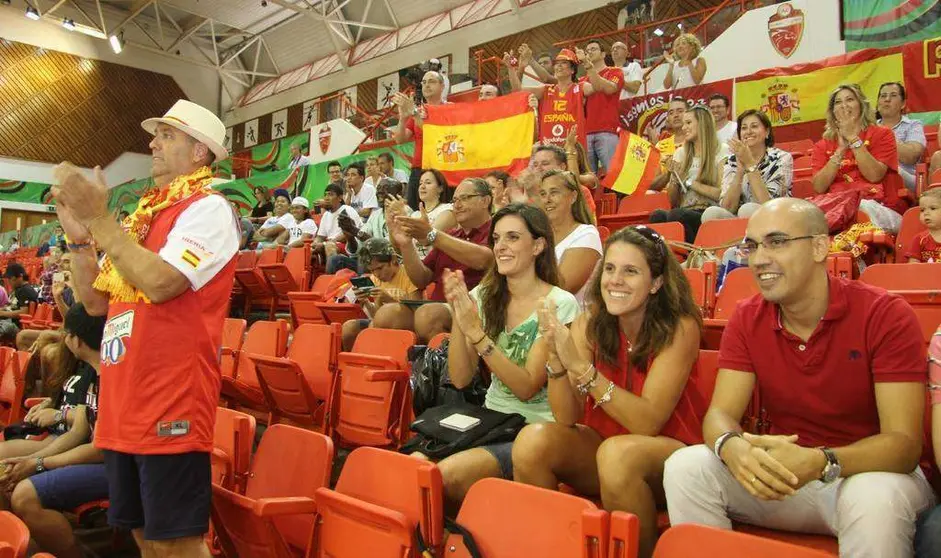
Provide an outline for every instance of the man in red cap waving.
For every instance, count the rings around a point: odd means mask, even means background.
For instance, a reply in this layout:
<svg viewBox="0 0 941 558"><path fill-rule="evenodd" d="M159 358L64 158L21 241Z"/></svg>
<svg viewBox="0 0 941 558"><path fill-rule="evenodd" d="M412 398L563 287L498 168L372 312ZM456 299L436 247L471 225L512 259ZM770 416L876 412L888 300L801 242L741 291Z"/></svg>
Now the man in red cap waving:
<svg viewBox="0 0 941 558"><path fill-rule="evenodd" d="M213 428L221 381L218 360L222 329L233 279L239 235L233 212L224 197L211 191L211 163L226 158L224 125L210 110L181 99L162 117L145 120L141 126L155 136L149 145L153 153L152 176L156 187L142 197L135 212L118 225L107 209L108 189L99 167L91 180L70 163L59 164L52 193L73 254L72 269L74 283L89 314L108 316L101 348L99 408L94 444L104 450L110 497L109 520L112 525L132 530L144 556L210 556L202 538L208 530L211 495L210 455L213 445ZM106 254L99 263L95 247Z"/></svg>

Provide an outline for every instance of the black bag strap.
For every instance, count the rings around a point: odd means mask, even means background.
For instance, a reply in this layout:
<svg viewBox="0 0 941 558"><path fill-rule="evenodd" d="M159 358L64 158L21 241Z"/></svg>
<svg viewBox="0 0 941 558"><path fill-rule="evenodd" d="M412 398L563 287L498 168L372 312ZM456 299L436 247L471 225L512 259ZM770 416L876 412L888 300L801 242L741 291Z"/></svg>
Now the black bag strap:
<svg viewBox="0 0 941 558"><path fill-rule="evenodd" d="M444 527L448 532L459 534L462 538L463 545L470 554L472 558L483 558L472 534L465 528L449 518L444 517ZM416 526L415 533L416 543L419 554L422 558L434 558L432 550L423 539L420 526Z"/></svg>

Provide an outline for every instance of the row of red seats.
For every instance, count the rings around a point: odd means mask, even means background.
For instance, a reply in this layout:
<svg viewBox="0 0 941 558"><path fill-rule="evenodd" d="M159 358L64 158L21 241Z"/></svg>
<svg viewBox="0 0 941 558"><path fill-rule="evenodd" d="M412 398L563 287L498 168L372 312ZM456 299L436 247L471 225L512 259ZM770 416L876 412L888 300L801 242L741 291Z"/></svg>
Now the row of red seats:
<svg viewBox="0 0 941 558"><path fill-rule="evenodd" d="M28 363L32 355L27 351L18 351L10 347L0 347L0 428L22 421L28 407L29 400L24 405L24 398L26 387L26 372Z"/></svg>

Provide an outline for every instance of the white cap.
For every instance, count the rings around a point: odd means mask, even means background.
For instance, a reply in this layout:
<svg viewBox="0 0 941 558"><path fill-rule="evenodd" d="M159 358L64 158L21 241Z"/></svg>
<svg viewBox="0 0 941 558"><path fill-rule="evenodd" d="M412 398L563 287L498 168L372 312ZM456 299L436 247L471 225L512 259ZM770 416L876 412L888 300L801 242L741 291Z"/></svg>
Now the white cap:
<svg viewBox="0 0 941 558"><path fill-rule="evenodd" d="M307 198L301 196L297 196L292 200L291 205L293 206L295 205L302 206L308 209L311 207Z"/></svg>

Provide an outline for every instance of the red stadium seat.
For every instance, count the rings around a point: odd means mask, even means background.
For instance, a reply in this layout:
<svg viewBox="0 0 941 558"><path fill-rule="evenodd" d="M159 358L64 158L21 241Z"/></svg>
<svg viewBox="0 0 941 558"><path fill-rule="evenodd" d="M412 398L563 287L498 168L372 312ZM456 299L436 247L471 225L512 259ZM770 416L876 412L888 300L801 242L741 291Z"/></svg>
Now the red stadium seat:
<svg viewBox="0 0 941 558"><path fill-rule="evenodd" d="M433 463L381 449L364 447L355 449L346 460L334 492L344 497L338 499L325 488L318 491L317 502L321 519L316 527L315 546L318 556L373 556L379 553L365 550L384 543L402 546L411 545L413 533L418 529L426 546L437 551L443 543L443 491L441 473ZM363 521L356 521L356 517L369 517L375 506L402 515L406 523L408 537L394 537L390 540L385 525L373 525ZM387 513L379 515L395 530L401 531L402 520ZM325 510L324 497L330 502Z"/></svg>
<svg viewBox="0 0 941 558"><path fill-rule="evenodd" d="M450 334L446 332L442 332L435 335L428 343L428 348L440 348L444 341L449 339Z"/></svg>
<svg viewBox="0 0 941 558"><path fill-rule="evenodd" d="M665 191L648 194L641 194L624 198L620 201L617 214L598 216L598 225L607 227L612 233L628 225L648 223L651 212L658 209L670 210L669 196Z"/></svg>
<svg viewBox="0 0 941 558"><path fill-rule="evenodd" d="M318 302L314 304L324 317L327 323L333 323L342 324L348 320L368 318L359 304L352 303Z"/></svg>
<svg viewBox="0 0 941 558"><path fill-rule="evenodd" d="M483 556L497 558L523 556L547 556L600 557L607 556L607 514L590 501L575 496L495 478L486 478L472 485L457 516L457 523L469 531ZM470 556L459 534L452 533L447 540L448 556L458 558ZM530 525L525 536L520 530L521 517Z"/></svg>
<svg viewBox="0 0 941 558"><path fill-rule="evenodd" d="M616 213L618 204L617 195L613 192L604 192L598 196L596 216L597 217Z"/></svg>
<svg viewBox="0 0 941 558"><path fill-rule="evenodd" d="M676 222L665 222L663 223L645 223L644 225L654 230L666 241L684 241L685 236L683 224Z"/></svg>
<svg viewBox="0 0 941 558"><path fill-rule="evenodd" d="M329 423L330 405L334 386L337 357L341 347L340 324L326 325L304 324L295 330L291 344L285 357L249 354L256 367L259 383L269 411L269 424L276 424L286 419L295 423L320 430L329 435Z"/></svg>
<svg viewBox="0 0 941 558"><path fill-rule="evenodd" d="M245 299L245 315L247 316L253 307L260 306L267 309L269 314L269 319L274 319L276 300L271 289L260 270L260 266L282 262L283 252L281 247L263 250L257 259L255 267L248 269L235 269L235 280L240 286Z"/></svg>
<svg viewBox="0 0 941 558"><path fill-rule="evenodd" d="M597 227L602 244L606 243L608 238L610 237L611 232L606 226L600 225Z"/></svg>
<svg viewBox="0 0 941 558"><path fill-rule="evenodd" d="M885 289L901 296L912 306L918 318L927 345L941 320L941 263L915 263L913 264L876 264L868 266L861 274L859 280Z"/></svg>
<svg viewBox="0 0 941 558"><path fill-rule="evenodd" d="M311 288L310 292L289 292L287 296L289 301L293 324L295 328L305 323L318 324L327 324L328 322L322 311L316 307L316 303L333 301L336 296L345 289L348 284L350 275L343 273L338 273L333 275L322 274L315 279Z"/></svg>
<svg viewBox="0 0 941 558"><path fill-rule="evenodd" d="M914 237L926 229L924 225L920 220L920 207L913 207L906 211L903 216L901 226L895 242L895 263L907 263L908 259L905 254L907 252Z"/></svg>
<svg viewBox="0 0 941 558"><path fill-rule="evenodd" d="M23 404L25 389L25 377L27 365L32 354L26 351L19 351L6 347L0 347L0 364L2 372L0 379L0 425L6 426L21 421L25 415Z"/></svg>
<svg viewBox="0 0 941 558"><path fill-rule="evenodd" d="M703 317L707 316L708 308L706 304L706 276L702 269L694 268L684 269L684 273L690 285L693 298L702 313Z"/></svg>
<svg viewBox="0 0 941 558"><path fill-rule="evenodd" d="M213 469L212 482L240 494L244 493L248 477L251 460L251 452L254 442L256 427L256 419L251 415L220 407L216 411L216 419L214 433L214 447L212 457Z"/></svg>
<svg viewBox="0 0 941 558"><path fill-rule="evenodd" d="M338 377L334 402L339 408L335 416L336 422L333 429L336 438L342 445L355 446L395 447L403 442L408 433L410 367L407 356L408 349L417 342L415 334L410 331L369 328L364 330L357 336L352 352L342 352L338 358Z"/></svg>
<svg viewBox="0 0 941 558"><path fill-rule="evenodd" d="M735 219L722 219L703 222L696 236L694 244L700 247L710 247L719 246L733 242L739 241L744 238L748 219L737 218ZM726 249L716 250L716 255L721 259Z"/></svg>
<svg viewBox="0 0 941 558"><path fill-rule="evenodd" d="M725 277L722 287L717 295L712 319L704 319L703 347L707 349L718 349L722 333L738 302L759 293L757 285L750 269L741 267L733 270Z"/></svg>
<svg viewBox="0 0 941 558"><path fill-rule="evenodd" d="M237 354L236 376L230 378L223 375L222 382L222 396L236 404L267 412L262 392L258 382L255 365L248 354L265 355L279 357L285 354L288 336L287 325L283 320L273 321L259 321L254 323L249 330L241 349Z"/></svg>
<svg viewBox="0 0 941 558"><path fill-rule="evenodd" d="M610 534L608 542L608 547L607 558L635 558L639 551L640 527L638 517L633 514L617 511L610 514Z"/></svg>
<svg viewBox="0 0 941 558"><path fill-rule="evenodd" d="M802 179L793 181L792 188L792 197L806 199L817 195L816 191L813 188L813 182L809 179Z"/></svg>
<svg viewBox="0 0 941 558"><path fill-rule="evenodd" d="M27 555L27 550L30 540L30 534L28 529L24 523L12 513L7 511L0 511L0 558L25 558Z"/></svg>
<svg viewBox="0 0 941 558"><path fill-rule="evenodd" d="M742 533L693 524L685 524L669 528L660 538L654 551L654 558L685 558L693 556L700 558L724 558L733 556L771 558L830 558L835 555L826 552Z"/></svg>
<svg viewBox="0 0 941 558"><path fill-rule="evenodd" d="M21 317L20 322L23 329L28 329L43 330L52 328L54 309L52 305L46 304L39 304L33 314L28 317ZM57 327L61 324L56 324Z"/></svg>
<svg viewBox="0 0 941 558"><path fill-rule="evenodd" d="M303 247L294 247L288 251L283 262L259 265L258 267L267 283L271 292L277 297L277 304L283 304L286 308L288 304L288 292L307 291L310 285L310 245L305 243Z"/></svg>
<svg viewBox="0 0 941 558"><path fill-rule="evenodd" d="M223 377L227 377L234 379L237 373L237 353L241 349L243 342L247 325L246 321L242 319L230 318L226 318L223 328L220 363Z"/></svg>
<svg viewBox="0 0 941 558"><path fill-rule="evenodd" d="M315 495L318 489L329 485L334 449L330 438L322 434L279 423L268 428L263 435L251 467L244 496L213 484L212 519L217 529L220 543L226 555L244 558L290 558L305 555L310 542L317 509Z"/></svg>
<svg viewBox="0 0 941 558"><path fill-rule="evenodd" d="M322 487L316 491L316 500L318 517L312 542L312 551L307 555L319 558L356 558L363 556L409 557L417 555L413 525L403 513L358 500L352 497Z"/></svg>

